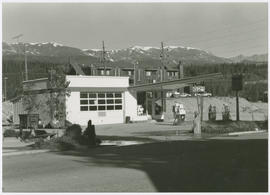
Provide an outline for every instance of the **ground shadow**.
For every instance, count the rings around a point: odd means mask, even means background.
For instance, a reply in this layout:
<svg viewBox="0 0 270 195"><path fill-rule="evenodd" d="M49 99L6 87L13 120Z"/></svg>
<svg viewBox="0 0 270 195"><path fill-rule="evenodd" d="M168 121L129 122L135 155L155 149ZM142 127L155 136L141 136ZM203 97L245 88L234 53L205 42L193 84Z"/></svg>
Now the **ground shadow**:
<svg viewBox="0 0 270 195"><path fill-rule="evenodd" d="M61 152L62 155L76 155L84 157L79 162L93 167L93 163L102 166L120 167L127 168L132 168L144 171L148 176L159 192L266 192L268 189L268 140L264 139L251 139L249 140L189 140L164 142L118 147L105 147L97 148L82 152L76 151Z"/></svg>

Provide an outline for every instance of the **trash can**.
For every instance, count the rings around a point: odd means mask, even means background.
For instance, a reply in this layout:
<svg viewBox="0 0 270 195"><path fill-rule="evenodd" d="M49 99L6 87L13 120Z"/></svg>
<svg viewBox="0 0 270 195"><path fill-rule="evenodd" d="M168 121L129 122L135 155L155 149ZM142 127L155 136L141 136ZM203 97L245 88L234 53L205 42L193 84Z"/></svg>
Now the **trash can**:
<svg viewBox="0 0 270 195"><path fill-rule="evenodd" d="M130 116L126 116L126 123L130 123Z"/></svg>

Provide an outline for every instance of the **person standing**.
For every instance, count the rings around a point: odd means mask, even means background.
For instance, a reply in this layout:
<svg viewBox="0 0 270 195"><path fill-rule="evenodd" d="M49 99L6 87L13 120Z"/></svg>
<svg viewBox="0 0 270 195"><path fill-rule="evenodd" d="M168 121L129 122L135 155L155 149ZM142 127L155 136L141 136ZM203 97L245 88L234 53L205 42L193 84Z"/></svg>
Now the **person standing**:
<svg viewBox="0 0 270 195"><path fill-rule="evenodd" d="M208 108L208 120L210 120L211 121L213 117L212 116L212 105L210 104Z"/></svg>
<svg viewBox="0 0 270 195"><path fill-rule="evenodd" d="M96 126L92 125L92 121L90 120L88 121L88 125L86 129L87 130L85 130L83 135L87 137L87 138L89 145L94 146L96 145L96 138L95 127Z"/></svg>

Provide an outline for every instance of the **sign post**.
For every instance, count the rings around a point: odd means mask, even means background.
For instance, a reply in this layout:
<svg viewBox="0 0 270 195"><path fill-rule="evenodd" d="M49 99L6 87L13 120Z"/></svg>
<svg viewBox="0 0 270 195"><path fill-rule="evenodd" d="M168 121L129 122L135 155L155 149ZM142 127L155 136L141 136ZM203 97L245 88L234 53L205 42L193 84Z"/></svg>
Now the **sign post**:
<svg viewBox="0 0 270 195"><path fill-rule="evenodd" d="M232 90L236 91L236 121L239 121L240 120L239 111L239 95L238 93L241 89L242 91L242 84L243 86L242 82L243 84L242 79L243 81L242 76L242 74L236 74L232 76Z"/></svg>

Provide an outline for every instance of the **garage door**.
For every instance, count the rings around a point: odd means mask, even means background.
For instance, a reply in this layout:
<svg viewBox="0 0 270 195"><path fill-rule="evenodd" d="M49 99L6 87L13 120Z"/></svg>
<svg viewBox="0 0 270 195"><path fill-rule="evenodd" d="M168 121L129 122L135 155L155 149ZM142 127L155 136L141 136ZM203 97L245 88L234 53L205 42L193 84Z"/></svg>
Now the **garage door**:
<svg viewBox="0 0 270 195"><path fill-rule="evenodd" d="M88 112L92 117L93 123L96 124L105 124L122 123L124 122L123 111L123 93L121 92L80 92L80 111L83 112Z"/></svg>

